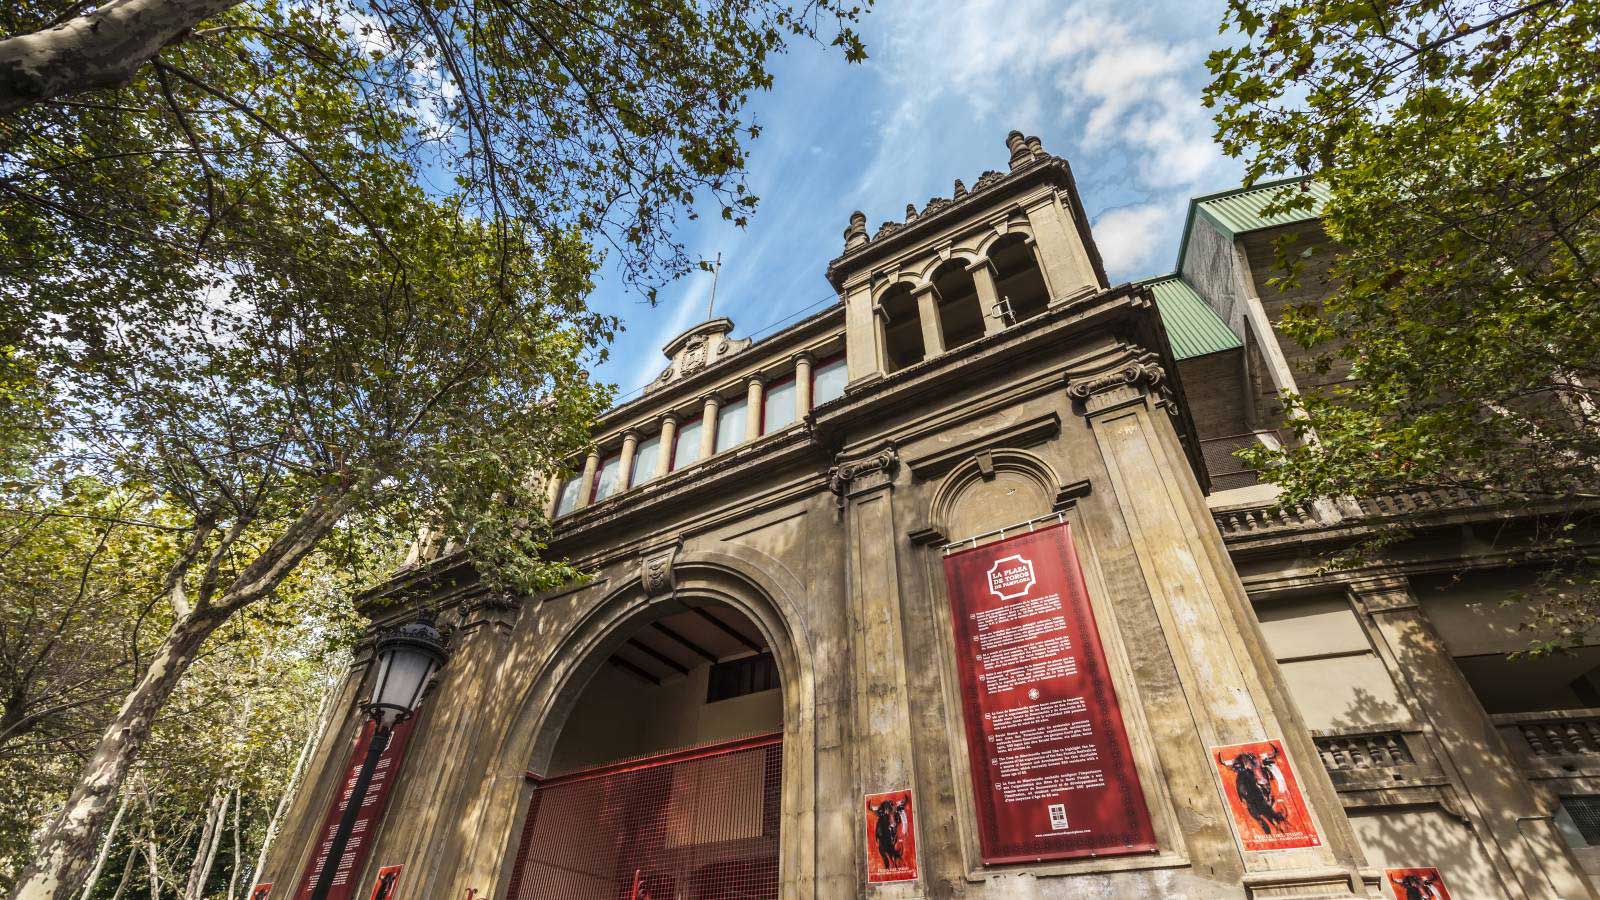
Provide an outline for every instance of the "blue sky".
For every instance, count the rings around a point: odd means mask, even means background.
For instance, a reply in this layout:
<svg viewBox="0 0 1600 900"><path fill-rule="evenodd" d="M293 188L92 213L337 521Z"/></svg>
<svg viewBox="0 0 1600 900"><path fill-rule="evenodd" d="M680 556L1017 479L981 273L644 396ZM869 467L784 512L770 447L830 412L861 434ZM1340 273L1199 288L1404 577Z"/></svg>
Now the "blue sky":
<svg viewBox="0 0 1600 900"><path fill-rule="evenodd" d="M955 177L970 185L984 169L1006 169L1005 134L1014 128L1040 136L1046 151L1069 158L1113 284L1171 271L1188 197L1236 185L1243 169L1215 148L1210 113L1200 103L1207 53L1218 44L1222 2L1120 3L1083 0L881 0L862 27L871 59L849 66L835 50L800 44L774 63L775 88L755 98L753 111L764 132L751 148L748 182L763 202L746 230L706 217L681 234L693 255L723 258L715 311L734 319L736 336L769 334L774 324L835 298L823 274L827 262L842 250L842 232L852 209L866 212L870 232L886 219L901 219L906 205L950 194ZM666 287L653 309L615 280L602 277L591 303L621 317L625 329L595 373L627 398L666 365L659 348L677 333L705 318L711 276L697 273Z"/></svg>

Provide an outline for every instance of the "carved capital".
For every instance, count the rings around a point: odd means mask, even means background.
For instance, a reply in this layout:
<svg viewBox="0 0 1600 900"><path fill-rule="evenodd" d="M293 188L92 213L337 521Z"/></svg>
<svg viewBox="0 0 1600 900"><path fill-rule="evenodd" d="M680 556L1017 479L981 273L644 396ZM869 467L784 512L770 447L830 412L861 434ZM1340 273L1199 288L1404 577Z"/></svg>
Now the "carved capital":
<svg viewBox="0 0 1600 900"><path fill-rule="evenodd" d="M1082 404L1084 415L1093 415L1137 401L1152 393L1165 397L1167 379L1164 370L1156 363L1146 360L1137 360L1129 363L1115 370L1080 380L1073 380L1067 389L1070 397Z"/></svg>
<svg viewBox="0 0 1600 900"><path fill-rule="evenodd" d="M839 461L829 470L829 489L836 495L838 504L841 509L854 481L875 475L885 482L891 478L898 463L898 454L892 443L883 449L863 459L848 461Z"/></svg>

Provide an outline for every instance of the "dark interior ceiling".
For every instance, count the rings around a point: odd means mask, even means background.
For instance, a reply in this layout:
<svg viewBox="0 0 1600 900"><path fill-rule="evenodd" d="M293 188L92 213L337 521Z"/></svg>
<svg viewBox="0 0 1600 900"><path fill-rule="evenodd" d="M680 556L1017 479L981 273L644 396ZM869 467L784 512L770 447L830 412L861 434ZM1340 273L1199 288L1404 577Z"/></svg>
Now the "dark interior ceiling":
<svg viewBox="0 0 1600 900"><path fill-rule="evenodd" d="M638 630L608 660L612 665L649 684L658 685L686 675L696 667L768 650L767 645L759 631L741 614L730 608L719 604L689 606Z"/></svg>

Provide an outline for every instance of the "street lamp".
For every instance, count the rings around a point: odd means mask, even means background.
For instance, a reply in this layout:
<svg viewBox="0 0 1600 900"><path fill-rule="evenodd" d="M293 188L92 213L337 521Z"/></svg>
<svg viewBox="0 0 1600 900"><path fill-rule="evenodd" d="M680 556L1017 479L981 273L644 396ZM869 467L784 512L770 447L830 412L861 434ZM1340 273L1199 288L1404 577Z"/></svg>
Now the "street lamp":
<svg viewBox="0 0 1600 900"><path fill-rule="evenodd" d="M431 676L447 659L443 636L434 625L430 614L424 612L417 620L385 633L376 640L374 653L378 666L371 697L364 709L376 726L355 783L348 797L343 815L331 843L316 885L310 900L327 900L340 862L345 851L380 756L388 746L394 726L414 713Z"/></svg>

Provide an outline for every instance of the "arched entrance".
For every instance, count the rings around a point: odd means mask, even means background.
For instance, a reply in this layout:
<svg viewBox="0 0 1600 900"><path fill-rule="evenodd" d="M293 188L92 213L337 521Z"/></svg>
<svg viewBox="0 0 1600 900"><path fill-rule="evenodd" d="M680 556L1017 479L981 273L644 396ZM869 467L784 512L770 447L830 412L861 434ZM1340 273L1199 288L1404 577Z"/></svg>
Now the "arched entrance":
<svg viewBox="0 0 1600 900"><path fill-rule="evenodd" d="M752 900L778 897L785 699L776 658L761 628L735 607L712 599L671 600L624 624L607 644L606 657L576 694L549 754L548 772L535 777L508 893L510 900Z"/></svg>

